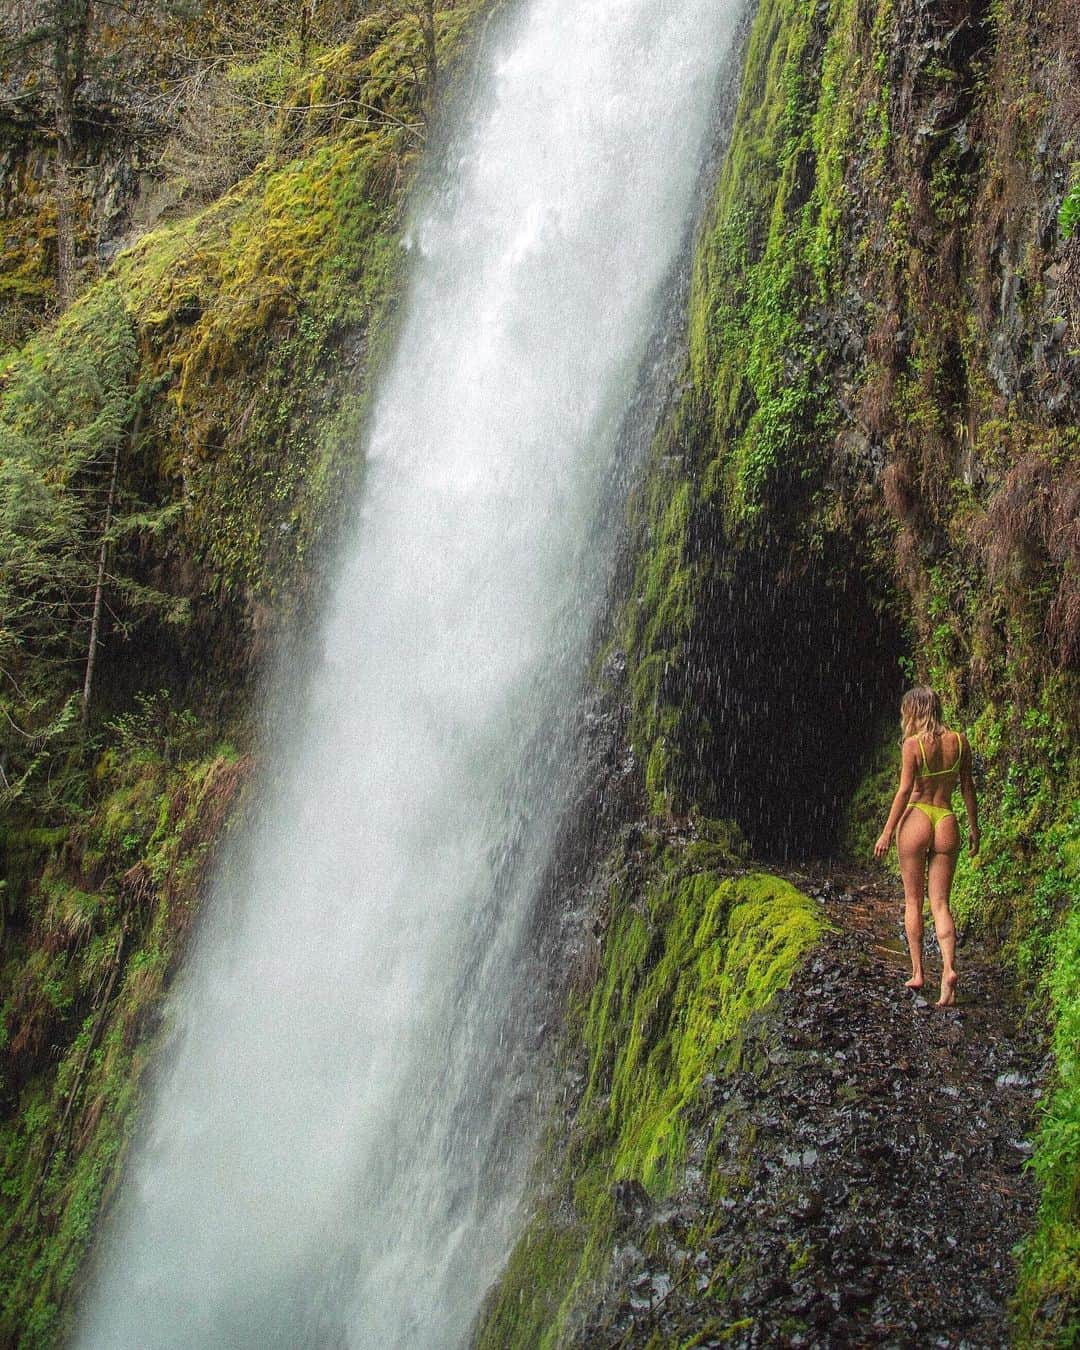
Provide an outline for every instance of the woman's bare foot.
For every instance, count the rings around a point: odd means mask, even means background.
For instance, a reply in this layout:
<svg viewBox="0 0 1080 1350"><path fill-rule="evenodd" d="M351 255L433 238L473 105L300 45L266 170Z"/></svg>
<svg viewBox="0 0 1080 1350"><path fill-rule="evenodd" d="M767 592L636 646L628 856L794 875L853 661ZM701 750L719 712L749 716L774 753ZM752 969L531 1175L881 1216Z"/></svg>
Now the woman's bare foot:
<svg viewBox="0 0 1080 1350"><path fill-rule="evenodd" d="M942 972L941 995L936 1006L950 1006L955 1004L956 988L958 981L958 977L955 971Z"/></svg>
<svg viewBox="0 0 1080 1350"><path fill-rule="evenodd" d="M914 990L921 990L924 984L924 979L922 975L914 975L905 982L905 987Z"/></svg>

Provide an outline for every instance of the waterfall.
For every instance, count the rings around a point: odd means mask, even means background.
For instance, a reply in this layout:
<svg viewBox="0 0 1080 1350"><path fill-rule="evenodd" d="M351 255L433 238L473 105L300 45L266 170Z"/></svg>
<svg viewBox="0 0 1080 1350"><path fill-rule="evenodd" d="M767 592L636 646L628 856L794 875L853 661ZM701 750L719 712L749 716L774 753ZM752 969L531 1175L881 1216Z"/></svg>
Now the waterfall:
<svg viewBox="0 0 1080 1350"><path fill-rule="evenodd" d="M277 696L288 729L273 734L257 806L215 880L197 940L170 998L164 1060L80 1316L76 1344L96 1350L303 1347L450 1347L461 1344L511 1244L531 1138L513 1125L521 1019L536 981L523 956L531 911L565 794L567 710L579 686L610 552L619 433L687 229L710 132L717 78L737 17L737 0L522 0L483 59L474 96L427 172L406 233L411 272L395 350L376 392L365 449L367 468L305 669L280 675Z"/></svg>

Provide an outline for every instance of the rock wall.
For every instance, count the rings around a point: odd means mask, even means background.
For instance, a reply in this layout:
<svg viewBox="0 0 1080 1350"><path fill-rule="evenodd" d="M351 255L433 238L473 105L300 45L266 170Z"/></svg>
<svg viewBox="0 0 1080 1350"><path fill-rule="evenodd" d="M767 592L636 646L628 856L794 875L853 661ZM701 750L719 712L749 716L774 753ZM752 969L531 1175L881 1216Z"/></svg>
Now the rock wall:
<svg viewBox="0 0 1080 1350"><path fill-rule="evenodd" d="M682 1185L689 1161L701 1178L716 1074L743 1064L743 1036L822 932L819 908L785 881L765 874L731 874L731 847L705 839L674 841L630 831L608 859L604 875L594 883L600 896L594 966L584 965L572 993L561 1077L563 1096L537 1165L537 1206L482 1317L476 1343L491 1350L570 1343L594 1344L581 1330L610 1280L628 1230Z"/></svg>
<svg viewBox="0 0 1080 1350"><path fill-rule="evenodd" d="M817 908L779 881L745 879L740 829L759 856L788 858L868 846L891 788L896 695L915 675L937 684L980 753L986 820L982 862L962 861L956 892L960 916L999 945L1051 1035L1055 1068L1034 1166L1044 1195L1039 1230L1028 1243L1015 1316L1019 1343L1067 1344L1077 1325L1080 1044L1076 692L1080 637L1077 547L1078 249L1058 222L1076 156L1078 48L1075 1L928 4L923 0L759 0L748 39L734 128L696 241L684 364L631 517L633 544L598 670L614 739L581 807L616 792L618 818L596 838L569 820L580 877L564 1041L566 1101L554 1107L531 1223L477 1335L494 1345L558 1340L602 1305L615 1233L645 1202L685 1184L716 1076L740 1061L746 1033L819 933ZM25 412L46 371L64 408L81 388L78 372L120 315L129 424L119 470L127 508L147 515L119 557L134 582L188 602L182 625L117 609L108 630L89 742L60 736L23 799L5 805L3 995L1 1341L28 1347L56 1344L99 1209L114 1182L147 1067L162 996L198 904L200 879L251 766L250 706L262 654L303 610L343 490L362 470L353 452L367 374L392 334L400 202L421 148L416 20L372 6L332 43L290 63L287 131L236 185L124 249L64 318L3 359L0 425L28 446ZM44 161L19 149L6 160L7 220L46 207ZM77 667L31 670L42 727L65 704ZM40 228L11 242L4 276L41 276ZM459 4L440 13L444 54L451 61L478 6ZM102 221L134 185L136 161L113 173L102 159ZM3 764L26 752L13 734Z"/></svg>
<svg viewBox="0 0 1080 1350"><path fill-rule="evenodd" d="M695 251L685 371L635 508L636 559L610 645L625 661L629 733L645 822L671 831L716 817L734 818L760 856L820 856L848 847L867 859L895 786L898 693L917 678L941 690L950 720L971 729L983 800L983 857L961 859L954 899L963 925L986 936L1037 1007L1057 1055L1033 1166L1044 1196L1037 1229L1025 1245L1012 1329L1018 1344L1072 1344L1078 1329L1078 956L1080 837L1077 737L1080 356L1076 283L1080 245L1058 221L1075 174L1079 45L1075 5L926 4L916 0L759 0L747 46L737 116ZM565 1264L594 1208L548 1174L538 1180L538 1212L478 1335L511 1326L506 1344L563 1343L604 1299L603 1261L593 1255L594 1285L538 1311L528 1286L565 1288ZM581 1148L582 1111L571 1091L568 1107L555 1106L555 1156ZM611 1170L610 1204L645 1182L642 1167L626 1161ZM617 962L618 932L603 932L601 963ZM632 1117L612 1096L613 1131ZM571 1013L568 1056L583 1035ZM719 1043L714 1068L720 1074L731 1047ZM638 954L646 971L657 947ZM606 1231L608 1262L619 1247Z"/></svg>

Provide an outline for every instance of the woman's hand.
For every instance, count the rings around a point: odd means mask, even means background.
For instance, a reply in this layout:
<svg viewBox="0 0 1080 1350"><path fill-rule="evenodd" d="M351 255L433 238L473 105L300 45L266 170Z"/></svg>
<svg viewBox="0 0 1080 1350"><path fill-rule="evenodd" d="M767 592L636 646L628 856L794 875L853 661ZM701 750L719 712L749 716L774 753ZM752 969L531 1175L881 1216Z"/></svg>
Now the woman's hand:
<svg viewBox="0 0 1080 1350"><path fill-rule="evenodd" d="M972 857L978 856L980 843L980 833L977 826L971 826L969 829L969 851Z"/></svg>
<svg viewBox="0 0 1080 1350"><path fill-rule="evenodd" d="M874 856L879 859L885 856L889 849L891 844L891 833L886 831L881 834L876 843L874 849Z"/></svg>

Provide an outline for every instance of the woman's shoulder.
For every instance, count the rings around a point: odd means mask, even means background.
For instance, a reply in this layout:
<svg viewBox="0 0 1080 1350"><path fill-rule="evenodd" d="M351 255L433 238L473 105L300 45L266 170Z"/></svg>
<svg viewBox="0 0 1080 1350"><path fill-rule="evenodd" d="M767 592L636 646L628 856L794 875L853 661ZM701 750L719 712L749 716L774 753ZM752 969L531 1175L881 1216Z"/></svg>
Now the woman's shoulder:
<svg viewBox="0 0 1080 1350"><path fill-rule="evenodd" d="M966 753L971 753L967 734L955 728L943 727L942 731L945 753L948 754L955 743L955 753L958 762Z"/></svg>

